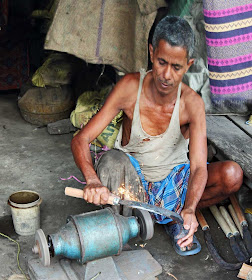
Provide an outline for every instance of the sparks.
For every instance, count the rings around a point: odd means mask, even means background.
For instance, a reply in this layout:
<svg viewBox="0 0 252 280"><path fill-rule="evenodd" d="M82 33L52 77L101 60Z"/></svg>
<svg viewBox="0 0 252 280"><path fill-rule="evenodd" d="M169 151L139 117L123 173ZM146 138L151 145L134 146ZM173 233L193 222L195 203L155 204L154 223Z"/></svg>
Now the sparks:
<svg viewBox="0 0 252 280"><path fill-rule="evenodd" d="M132 191L132 186L128 185L130 186L125 187L123 183L118 189L118 192L121 199L133 200L134 201L139 201L139 200L136 196Z"/></svg>

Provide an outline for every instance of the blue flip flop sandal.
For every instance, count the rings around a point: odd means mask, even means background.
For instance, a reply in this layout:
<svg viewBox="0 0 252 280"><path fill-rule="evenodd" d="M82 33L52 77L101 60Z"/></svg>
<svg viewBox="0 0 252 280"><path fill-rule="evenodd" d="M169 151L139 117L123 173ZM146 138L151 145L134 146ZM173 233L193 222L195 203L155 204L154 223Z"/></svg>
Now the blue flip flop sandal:
<svg viewBox="0 0 252 280"><path fill-rule="evenodd" d="M177 245L177 241L181 238L177 235L180 233L180 227L176 222L175 224L169 225L164 225L166 232L169 236L172 242L173 247L177 254L184 256L194 255L200 252L201 250L201 246L198 240L194 234L193 241L193 245L191 249L182 250L178 244ZM184 236L186 232L184 228L183 230L185 231L183 235ZM181 234L180 235L181 237Z"/></svg>

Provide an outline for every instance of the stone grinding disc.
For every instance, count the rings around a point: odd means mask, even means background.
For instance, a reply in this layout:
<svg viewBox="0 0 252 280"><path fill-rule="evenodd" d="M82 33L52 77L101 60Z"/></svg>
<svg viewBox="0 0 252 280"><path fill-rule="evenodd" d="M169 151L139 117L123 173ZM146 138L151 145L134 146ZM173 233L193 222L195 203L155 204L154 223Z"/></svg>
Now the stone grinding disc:
<svg viewBox="0 0 252 280"><path fill-rule="evenodd" d="M154 234L154 227L153 220L149 212L144 210L138 209L134 209L133 212L134 216L137 217L139 225L140 225L140 234L139 234L142 240L148 240L152 238Z"/></svg>
<svg viewBox="0 0 252 280"><path fill-rule="evenodd" d="M39 258L41 262L44 266L50 266L50 256L47 239L46 238L44 233L42 229L38 229L36 232L35 237L35 246L37 246L39 257Z"/></svg>

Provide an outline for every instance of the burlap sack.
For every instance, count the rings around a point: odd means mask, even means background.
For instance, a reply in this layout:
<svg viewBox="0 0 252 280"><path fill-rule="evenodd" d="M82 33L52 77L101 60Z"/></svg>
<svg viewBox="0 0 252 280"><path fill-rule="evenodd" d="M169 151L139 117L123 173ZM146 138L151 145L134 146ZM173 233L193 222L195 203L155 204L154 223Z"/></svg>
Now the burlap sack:
<svg viewBox="0 0 252 280"><path fill-rule="evenodd" d="M70 53L90 63L97 64L108 64L126 73L139 71L140 68L147 68L148 58L148 38L150 29L154 21L157 12L155 11L148 15L142 14L137 1L129 0L92 0L78 1L60 0L55 16L46 38L45 48ZM145 0L145 12L149 4L153 9L153 0ZM154 0L156 8L159 7ZM161 1L164 6L166 1Z"/></svg>

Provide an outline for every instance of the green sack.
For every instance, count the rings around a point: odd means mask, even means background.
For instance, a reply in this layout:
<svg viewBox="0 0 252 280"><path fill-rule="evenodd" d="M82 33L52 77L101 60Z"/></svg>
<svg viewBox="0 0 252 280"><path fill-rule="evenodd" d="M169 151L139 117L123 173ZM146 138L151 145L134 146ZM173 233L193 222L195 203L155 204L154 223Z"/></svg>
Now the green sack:
<svg viewBox="0 0 252 280"><path fill-rule="evenodd" d="M59 1L60 0L51 0L45 9L41 10L34 10L31 15L34 18L47 19L52 20L56 11Z"/></svg>
<svg viewBox="0 0 252 280"><path fill-rule="evenodd" d="M111 86L103 88L101 91L89 91L85 92L78 98L76 107L74 111L72 111L70 118L71 121L74 126L80 128L85 125L86 125L89 120L97 113L104 104L105 100L112 88ZM111 149L114 145L122 120L123 113L121 110L118 114L97 138L94 144L100 146L106 146Z"/></svg>
<svg viewBox="0 0 252 280"><path fill-rule="evenodd" d="M45 86L59 87L60 85L64 85L71 84L73 78L77 73L80 69L81 65L81 61L74 57L65 53L52 53L46 60L41 67L37 69L32 78L32 82L34 86L39 87L47 87Z"/></svg>

